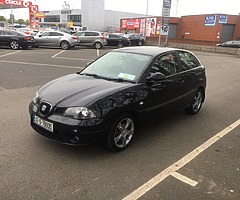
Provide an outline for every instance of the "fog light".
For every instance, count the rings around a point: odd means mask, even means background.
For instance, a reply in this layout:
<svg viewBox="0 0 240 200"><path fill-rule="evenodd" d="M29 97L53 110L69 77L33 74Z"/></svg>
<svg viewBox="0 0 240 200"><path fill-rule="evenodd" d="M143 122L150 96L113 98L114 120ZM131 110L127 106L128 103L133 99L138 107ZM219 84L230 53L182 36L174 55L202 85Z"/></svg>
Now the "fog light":
<svg viewBox="0 0 240 200"><path fill-rule="evenodd" d="M75 144L79 143L80 139L78 136L74 136L74 137L70 139L71 142Z"/></svg>

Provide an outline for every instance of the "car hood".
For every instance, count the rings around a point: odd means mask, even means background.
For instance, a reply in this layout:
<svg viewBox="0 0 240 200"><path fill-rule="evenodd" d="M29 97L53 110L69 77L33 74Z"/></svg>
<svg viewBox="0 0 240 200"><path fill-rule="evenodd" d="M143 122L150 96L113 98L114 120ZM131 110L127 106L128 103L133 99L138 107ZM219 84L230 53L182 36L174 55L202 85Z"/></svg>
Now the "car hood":
<svg viewBox="0 0 240 200"><path fill-rule="evenodd" d="M39 89L38 93L41 101L46 101L50 103L54 106L62 107L79 106L85 106L89 104L93 103L97 100L105 96L113 93L125 88L131 87L133 83L119 82L108 81L108 80L91 77L83 75L76 74L72 74L54 80L48 83Z"/></svg>

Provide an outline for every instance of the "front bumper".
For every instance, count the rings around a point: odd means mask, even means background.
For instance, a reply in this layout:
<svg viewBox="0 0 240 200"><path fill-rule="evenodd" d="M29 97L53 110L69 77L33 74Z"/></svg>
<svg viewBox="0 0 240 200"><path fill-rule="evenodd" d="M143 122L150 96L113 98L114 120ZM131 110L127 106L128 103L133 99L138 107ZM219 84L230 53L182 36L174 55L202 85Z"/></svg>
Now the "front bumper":
<svg viewBox="0 0 240 200"><path fill-rule="evenodd" d="M70 145L82 145L97 142L104 140L105 137L107 132L107 128L101 125L103 124L100 123L89 123L92 125L89 125L82 120L69 119L65 120L67 119L65 117L53 115L49 117L45 117L38 114L38 111L34 112L33 109L34 104L30 103L29 107L30 119L30 124L33 129L37 132L46 137L57 142ZM50 131L36 124L33 119L36 116L51 123L53 123L53 132Z"/></svg>

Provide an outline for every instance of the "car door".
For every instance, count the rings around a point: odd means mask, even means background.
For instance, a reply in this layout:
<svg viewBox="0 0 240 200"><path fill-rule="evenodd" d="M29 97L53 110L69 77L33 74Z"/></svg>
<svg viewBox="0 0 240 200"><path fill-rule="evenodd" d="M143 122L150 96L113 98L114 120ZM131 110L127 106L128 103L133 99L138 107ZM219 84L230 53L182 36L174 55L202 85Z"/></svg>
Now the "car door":
<svg viewBox="0 0 240 200"><path fill-rule="evenodd" d="M150 77L157 73L161 73L166 77L161 80L157 80L147 84L146 88L149 94L146 99L145 106L147 113L151 114L152 113L159 115L159 114L174 111L182 107L181 100L182 100L183 78L181 74L179 74L179 63L176 52L172 51L159 56L155 59L149 67L148 72L148 77Z"/></svg>
<svg viewBox="0 0 240 200"><path fill-rule="evenodd" d="M63 34L58 32L50 32L49 36L48 40L49 38L49 45L54 46L59 46L60 44L60 42L63 36Z"/></svg>
<svg viewBox="0 0 240 200"><path fill-rule="evenodd" d="M50 32L43 32L43 33L39 35L34 37L35 39L35 45L38 46L48 46L49 44L49 38Z"/></svg>
<svg viewBox="0 0 240 200"><path fill-rule="evenodd" d="M0 44L1 46L5 46L9 44L10 40L9 42L9 38L6 31L5 30L1 30L0 33Z"/></svg>
<svg viewBox="0 0 240 200"><path fill-rule="evenodd" d="M111 46L117 46L121 39L121 36L116 35L112 34L111 33L107 39L107 44Z"/></svg>
<svg viewBox="0 0 240 200"><path fill-rule="evenodd" d="M179 57L180 63L180 73L182 76L184 80L184 86L182 91L184 96L183 97L184 103L187 104L191 102L194 95L197 89L202 86L205 86L205 69L203 65L202 66L200 62L192 53L185 51L179 51L181 50L177 51Z"/></svg>

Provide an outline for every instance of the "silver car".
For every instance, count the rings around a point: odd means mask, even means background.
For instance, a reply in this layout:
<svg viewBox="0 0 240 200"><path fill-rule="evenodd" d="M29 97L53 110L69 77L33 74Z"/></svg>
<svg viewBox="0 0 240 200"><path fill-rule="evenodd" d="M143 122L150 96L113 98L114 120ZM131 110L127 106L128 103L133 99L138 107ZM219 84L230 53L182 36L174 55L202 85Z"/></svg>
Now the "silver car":
<svg viewBox="0 0 240 200"><path fill-rule="evenodd" d="M80 31L72 35L75 36L78 38L79 45L88 46L92 46L96 48L97 49L101 49L105 44L106 46L106 38L103 33L96 31Z"/></svg>
<svg viewBox="0 0 240 200"><path fill-rule="evenodd" d="M70 34L58 31L44 31L40 34L36 34L38 35L34 36L35 42L35 47L42 46L55 46L60 47L65 50L66 50L77 45L78 43L78 41L77 37Z"/></svg>

